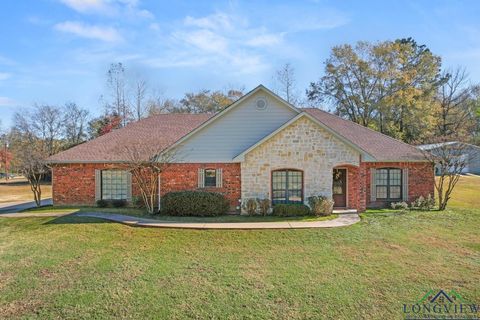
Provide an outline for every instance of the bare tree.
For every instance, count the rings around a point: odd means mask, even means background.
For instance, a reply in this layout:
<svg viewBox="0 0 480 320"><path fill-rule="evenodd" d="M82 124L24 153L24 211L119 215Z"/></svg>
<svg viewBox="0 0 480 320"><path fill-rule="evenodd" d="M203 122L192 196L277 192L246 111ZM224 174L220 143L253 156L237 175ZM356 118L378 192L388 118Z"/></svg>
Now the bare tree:
<svg viewBox="0 0 480 320"><path fill-rule="evenodd" d="M437 178L435 181L435 187L437 194L437 198L439 206L439 210L445 210L450 199L453 191L469 161L478 158L480 155L475 147L466 143L456 141L452 141L452 136L446 136L435 139L435 143L422 147L426 159L435 167Z"/></svg>
<svg viewBox="0 0 480 320"><path fill-rule="evenodd" d="M174 151L165 151L159 150L153 147L148 147L144 145L133 144L124 146L124 151L128 159L126 165L127 169L132 175L133 181L139 189L142 200L148 213L153 214L158 206L158 186L161 173L175 160L176 152Z"/></svg>
<svg viewBox="0 0 480 320"><path fill-rule="evenodd" d="M296 88L295 71L290 63L286 63L279 69L275 73L274 80L276 84L275 86L279 94L288 102L295 105L298 101L298 97L296 92Z"/></svg>
<svg viewBox="0 0 480 320"><path fill-rule="evenodd" d="M147 110L145 101L146 99L147 91L148 85L147 87L147 82L143 79L138 78L134 83L133 94L134 101L135 113L137 120L138 120L142 119L145 115Z"/></svg>
<svg viewBox="0 0 480 320"><path fill-rule="evenodd" d="M63 110L55 106L45 105L35 105L33 111L23 110L15 113L14 118L14 128L21 133L32 143L36 143L37 138L41 140L41 144L43 151L49 155L53 155L59 151L61 147L61 141L63 130Z"/></svg>
<svg viewBox="0 0 480 320"><path fill-rule="evenodd" d="M89 114L88 110L81 108L73 102L65 103L64 112L63 124L64 128L64 136L66 144L69 147L74 146L85 141L88 136L87 131Z"/></svg>
<svg viewBox="0 0 480 320"><path fill-rule="evenodd" d="M445 71L442 76L446 81L439 87L437 95L438 106L436 132L440 136L450 135L462 131L466 135L469 131L473 131L476 124L475 121L476 116L475 111L477 104L475 95L478 87L470 84L467 73L464 68L455 68L457 69Z"/></svg>
<svg viewBox="0 0 480 320"><path fill-rule="evenodd" d="M130 106L128 102L126 88L127 88L125 72L125 69L122 63L112 63L107 73L107 83L112 99L110 106L113 112L119 115L121 119L122 126L125 126L128 122L131 116Z"/></svg>
<svg viewBox="0 0 480 320"><path fill-rule="evenodd" d="M41 185L42 178L48 173L48 168L46 167L45 160L48 156L42 147L40 142L38 140L34 143L32 143L27 140L23 140L21 144L17 146L17 149L15 153L16 165L19 170L27 179L34 197L34 200L37 206L41 206L41 198L42 194Z"/></svg>

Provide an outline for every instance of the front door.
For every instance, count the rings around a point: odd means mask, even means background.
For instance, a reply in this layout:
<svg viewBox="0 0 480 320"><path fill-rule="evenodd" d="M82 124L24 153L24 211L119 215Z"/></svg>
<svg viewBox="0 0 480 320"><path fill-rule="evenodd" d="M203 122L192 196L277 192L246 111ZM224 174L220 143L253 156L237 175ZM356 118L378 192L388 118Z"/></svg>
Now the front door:
<svg viewBox="0 0 480 320"><path fill-rule="evenodd" d="M334 169L333 172L333 194L334 206L337 207L346 207L347 205L346 200L347 192L346 169Z"/></svg>

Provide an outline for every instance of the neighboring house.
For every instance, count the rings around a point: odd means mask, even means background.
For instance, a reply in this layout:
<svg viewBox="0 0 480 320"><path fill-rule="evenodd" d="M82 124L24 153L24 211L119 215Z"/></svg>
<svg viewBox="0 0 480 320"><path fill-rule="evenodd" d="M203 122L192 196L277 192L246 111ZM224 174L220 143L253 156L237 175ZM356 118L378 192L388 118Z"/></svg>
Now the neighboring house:
<svg viewBox="0 0 480 320"><path fill-rule="evenodd" d="M269 198L274 203L306 203L309 196L322 195L333 198L336 207L356 209L362 211L369 207L380 207L395 201L412 201L421 195L425 196L434 192L434 177L432 165L425 160L421 151L412 146L319 109L297 109L261 85L256 88L216 115L202 114L166 114L149 117L53 156L49 160L53 174L53 200L56 205L93 205L97 199L130 199L138 193L122 163L128 160L122 145L154 146L160 150L175 150L176 160L160 176L160 197L170 191L189 190L205 190L223 193L229 200L233 208L239 207L240 201L250 198Z"/></svg>
<svg viewBox="0 0 480 320"><path fill-rule="evenodd" d="M452 154L458 155L461 162L465 162L465 166L461 172L464 173L480 174L480 148L479 146L463 143L456 141L452 141L448 142L439 143L422 145L418 146L418 148L424 151L428 151L434 155L439 155L443 153L448 152L452 149ZM435 167L435 174L440 175L440 169L437 164Z"/></svg>

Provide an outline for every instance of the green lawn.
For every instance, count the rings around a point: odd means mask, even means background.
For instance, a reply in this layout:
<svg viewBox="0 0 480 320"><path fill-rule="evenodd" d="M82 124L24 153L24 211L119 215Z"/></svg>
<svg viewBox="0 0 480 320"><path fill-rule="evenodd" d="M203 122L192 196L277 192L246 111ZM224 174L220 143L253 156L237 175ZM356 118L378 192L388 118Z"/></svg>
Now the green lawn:
<svg viewBox="0 0 480 320"><path fill-rule="evenodd" d="M414 303L430 289L456 290L466 300L480 303L480 207L467 204L476 202L479 193L472 192L456 202L456 206L444 212L390 212L386 210L362 214L362 222L345 228L297 230L188 230L136 228L92 218L69 216L57 218L0 218L0 318L85 319L348 319L403 319L402 303Z"/></svg>

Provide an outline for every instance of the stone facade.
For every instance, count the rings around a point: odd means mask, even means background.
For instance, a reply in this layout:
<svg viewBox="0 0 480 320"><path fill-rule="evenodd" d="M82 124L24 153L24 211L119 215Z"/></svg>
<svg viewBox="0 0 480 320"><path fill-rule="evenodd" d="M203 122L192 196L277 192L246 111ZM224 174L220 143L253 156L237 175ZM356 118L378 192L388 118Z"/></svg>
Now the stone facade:
<svg viewBox="0 0 480 320"><path fill-rule="evenodd" d="M271 198L271 174L273 170L286 168L302 170L304 174L304 202L309 196L318 195L332 196L332 173L334 167L345 166L359 166L360 156L358 152L306 117L302 117L245 155L245 160L241 163L242 179L242 199L255 198Z"/></svg>

